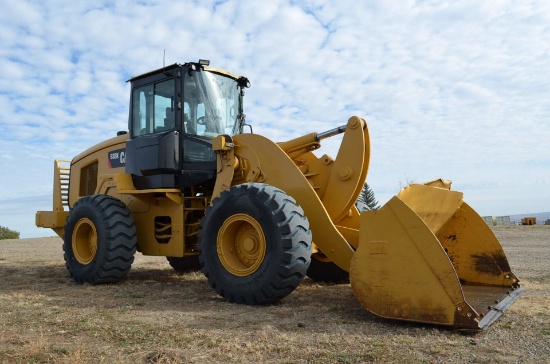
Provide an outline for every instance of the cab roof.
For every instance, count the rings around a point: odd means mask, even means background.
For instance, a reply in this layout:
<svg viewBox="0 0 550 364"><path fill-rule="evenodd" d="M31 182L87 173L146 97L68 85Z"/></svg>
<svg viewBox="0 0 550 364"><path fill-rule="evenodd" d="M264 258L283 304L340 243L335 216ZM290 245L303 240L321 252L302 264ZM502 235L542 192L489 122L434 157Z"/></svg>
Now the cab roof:
<svg viewBox="0 0 550 364"><path fill-rule="evenodd" d="M201 66L197 63L190 62L183 64L177 63L157 69L147 72L137 76L134 76L125 82L131 82L156 74L168 72L186 66L193 64L197 65L201 67L206 71L216 73L232 78L236 80L240 78L240 77L234 74L219 68L215 68L208 66Z"/></svg>

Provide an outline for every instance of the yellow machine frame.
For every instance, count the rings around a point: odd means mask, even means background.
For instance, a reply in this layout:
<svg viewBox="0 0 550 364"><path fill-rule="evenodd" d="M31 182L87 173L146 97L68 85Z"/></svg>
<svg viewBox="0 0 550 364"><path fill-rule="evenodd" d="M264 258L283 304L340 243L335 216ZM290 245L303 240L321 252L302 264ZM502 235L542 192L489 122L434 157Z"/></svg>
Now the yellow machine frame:
<svg viewBox="0 0 550 364"><path fill-rule="evenodd" d="M49 227L62 237L68 212L64 207L72 207L79 198L91 194L110 195L122 201L130 210L137 229L137 250L148 255L180 257L198 254L197 242L200 220L192 217L203 212L213 199L233 186L249 182L261 182L279 188L295 199L305 212L313 235L314 253L321 252L332 262L349 273L355 295L367 310L382 317L448 325L462 329L477 330L487 328L515 301L521 292L517 278L512 273L501 246L491 230L471 207L464 203L462 193L450 190L450 181L438 180L426 184L408 186L379 210L360 213L354 205L367 177L370 154L369 132L365 120L354 116L342 127L323 133L312 133L279 144L257 134L221 135L213 139L213 149L217 156L217 178L211 195L197 197L194 193L186 197L180 189L137 189L123 167L111 168L105 156L125 146L128 136L122 135L104 142L75 157L71 163L70 174L61 161L55 161L53 211L39 211L36 216L36 226ZM317 157L313 152L320 147L321 139L346 131L336 159L326 155ZM68 181L79 181L80 186L72 185Z"/></svg>

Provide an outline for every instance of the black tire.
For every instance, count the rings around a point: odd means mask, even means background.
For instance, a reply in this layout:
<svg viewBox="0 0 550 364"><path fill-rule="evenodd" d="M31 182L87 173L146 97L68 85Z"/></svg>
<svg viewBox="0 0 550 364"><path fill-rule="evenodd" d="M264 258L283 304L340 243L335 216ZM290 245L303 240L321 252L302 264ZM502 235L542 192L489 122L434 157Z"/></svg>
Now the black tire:
<svg viewBox="0 0 550 364"><path fill-rule="evenodd" d="M65 228L63 248L66 265L71 277L79 284L88 283L92 284L115 283L124 279L130 270L136 250L136 229L130 212L122 202L110 196L102 195L92 195L81 198L76 202L67 219Z"/></svg>
<svg viewBox="0 0 550 364"><path fill-rule="evenodd" d="M314 281L320 282L341 284L342 283L349 283L349 273L343 269L339 267L334 263L328 260L325 255L321 253L317 253L312 256L310 265L307 272L307 276Z"/></svg>
<svg viewBox="0 0 550 364"><path fill-rule="evenodd" d="M194 256L176 257L167 257L168 262L173 269L178 273L182 274L194 271L201 271L201 266L199 260L199 255L192 255Z"/></svg>
<svg viewBox="0 0 550 364"><path fill-rule="evenodd" d="M199 235L200 260L203 272L216 292L230 302L256 305L276 302L291 293L304 279L310 262L311 254L311 234L308 221L303 212L294 199L281 190L266 184L248 183L233 187L221 193L220 197L213 200L212 205L207 208ZM247 259L241 259L243 253Z"/></svg>

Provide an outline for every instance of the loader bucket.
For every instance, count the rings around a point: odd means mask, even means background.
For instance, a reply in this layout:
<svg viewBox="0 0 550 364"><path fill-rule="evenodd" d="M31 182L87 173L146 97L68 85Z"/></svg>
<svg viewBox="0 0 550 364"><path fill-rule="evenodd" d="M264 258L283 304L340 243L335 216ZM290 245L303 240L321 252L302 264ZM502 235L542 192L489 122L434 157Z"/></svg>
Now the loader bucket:
<svg viewBox="0 0 550 364"><path fill-rule="evenodd" d="M367 310L382 317L450 326L462 330L484 330L498 319L522 292L517 279L511 271L503 249L490 228L480 216L462 200L462 192L450 191L450 182L439 180L423 185L411 185L404 189L379 210L361 213L359 246L351 261L350 274L351 285L357 298Z"/></svg>

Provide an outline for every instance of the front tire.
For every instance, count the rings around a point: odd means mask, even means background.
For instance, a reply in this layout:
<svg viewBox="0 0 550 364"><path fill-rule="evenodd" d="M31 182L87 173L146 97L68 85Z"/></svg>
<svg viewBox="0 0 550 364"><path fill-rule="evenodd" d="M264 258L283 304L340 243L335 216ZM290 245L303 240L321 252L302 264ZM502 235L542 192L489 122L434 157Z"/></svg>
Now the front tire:
<svg viewBox="0 0 550 364"><path fill-rule="evenodd" d="M321 252L312 255L311 262L307 272L307 276L314 281L319 282L338 284L349 283L349 273L341 268L331 261Z"/></svg>
<svg viewBox="0 0 550 364"><path fill-rule="evenodd" d="M310 262L311 252L311 234L308 221L300 207L296 205L295 200L282 191L270 185L257 183L246 183L222 192L220 197L213 200L211 205L206 210L206 215L203 219L199 246L202 269L210 284L220 296L231 302L249 304L266 304L276 302L291 293L304 279Z"/></svg>
<svg viewBox="0 0 550 364"><path fill-rule="evenodd" d="M78 283L100 284L105 283L116 283L125 278L131 267L136 249L136 231L131 213L123 203L117 199L107 195L90 195L78 200L69 214L65 228L63 249L66 266L72 278Z"/></svg>

